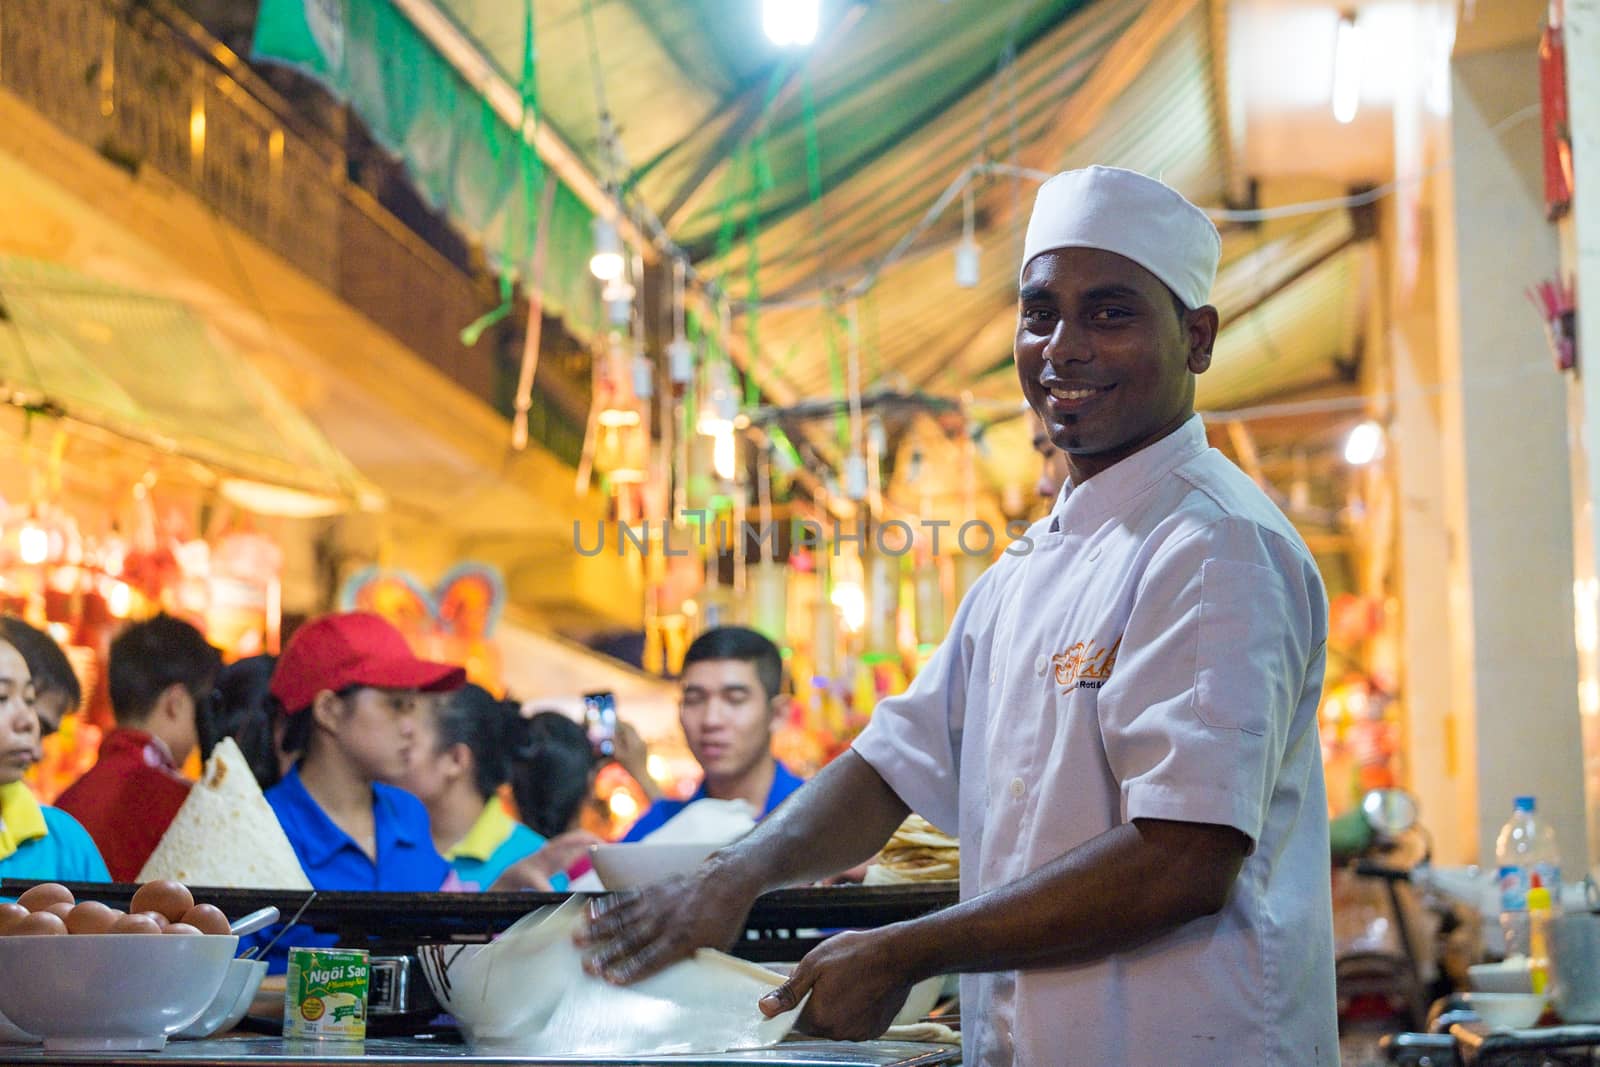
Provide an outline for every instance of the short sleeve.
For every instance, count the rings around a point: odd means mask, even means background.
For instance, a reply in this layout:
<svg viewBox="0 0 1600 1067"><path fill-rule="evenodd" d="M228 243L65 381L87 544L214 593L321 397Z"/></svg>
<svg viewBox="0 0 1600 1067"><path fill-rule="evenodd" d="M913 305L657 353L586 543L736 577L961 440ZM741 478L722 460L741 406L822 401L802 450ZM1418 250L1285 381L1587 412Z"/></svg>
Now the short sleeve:
<svg viewBox="0 0 1600 1067"><path fill-rule="evenodd" d="M971 674L976 642L991 616L985 604L997 569L1004 564L996 564L982 575L961 603L947 636L904 693L879 701L866 728L851 747L875 769L906 805L933 824L953 834L959 832L959 759L965 716L968 678Z"/></svg>
<svg viewBox="0 0 1600 1067"><path fill-rule="evenodd" d="M1224 519L1193 533L1157 553L1141 579L1113 674L1099 694L1100 729L1111 770L1121 786L1123 817L1128 820L1144 817L1232 826L1256 841L1262 832L1287 738L1326 626L1313 616L1323 598L1309 584L1316 581L1312 563L1281 537L1244 520Z"/></svg>
<svg viewBox="0 0 1600 1067"><path fill-rule="evenodd" d="M50 836L56 839L60 868L56 876L64 881L108 882L112 880L108 869L93 839L77 820L65 812L49 807L43 809Z"/></svg>

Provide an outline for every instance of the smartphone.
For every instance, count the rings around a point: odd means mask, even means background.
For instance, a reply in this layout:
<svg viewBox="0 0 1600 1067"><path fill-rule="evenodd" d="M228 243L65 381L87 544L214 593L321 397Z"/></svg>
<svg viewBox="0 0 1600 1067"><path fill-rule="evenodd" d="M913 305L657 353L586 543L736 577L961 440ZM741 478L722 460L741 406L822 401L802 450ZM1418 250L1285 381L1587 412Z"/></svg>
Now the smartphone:
<svg viewBox="0 0 1600 1067"><path fill-rule="evenodd" d="M617 721L615 694L609 690L584 694L586 732L592 749L596 756L605 757L614 756Z"/></svg>

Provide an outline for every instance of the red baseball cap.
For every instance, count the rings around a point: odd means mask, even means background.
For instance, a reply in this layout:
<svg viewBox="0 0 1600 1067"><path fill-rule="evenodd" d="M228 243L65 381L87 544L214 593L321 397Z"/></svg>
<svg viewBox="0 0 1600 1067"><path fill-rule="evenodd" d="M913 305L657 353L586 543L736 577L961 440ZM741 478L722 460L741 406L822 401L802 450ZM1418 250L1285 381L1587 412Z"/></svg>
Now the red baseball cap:
<svg viewBox="0 0 1600 1067"><path fill-rule="evenodd" d="M304 625L295 634L277 662L270 683L270 690L288 715L308 710L323 689L336 692L353 686L433 692L453 690L463 685L466 679L464 668L417 658L398 629L378 615L365 612L329 614Z"/></svg>

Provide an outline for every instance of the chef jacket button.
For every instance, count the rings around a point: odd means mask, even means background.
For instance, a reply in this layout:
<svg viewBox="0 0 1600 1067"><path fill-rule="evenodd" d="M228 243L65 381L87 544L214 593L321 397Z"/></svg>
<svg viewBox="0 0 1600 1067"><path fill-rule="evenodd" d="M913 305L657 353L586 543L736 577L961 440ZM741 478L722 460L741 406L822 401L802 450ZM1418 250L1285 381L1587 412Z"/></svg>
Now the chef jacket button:
<svg viewBox="0 0 1600 1067"><path fill-rule="evenodd" d="M1041 654L1036 658L1035 665L1035 669L1038 674L1044 675L1049 665L1049 658Z"/></svg>
<svg viewBox="0 0 1600 1067"><path fill-rule="evenodd" d="M1024 795L1026 790L1026 786L1023 780L1019 777L1012 780L1009 787L1012 796L1017 799L1021 799Z"/></svg>

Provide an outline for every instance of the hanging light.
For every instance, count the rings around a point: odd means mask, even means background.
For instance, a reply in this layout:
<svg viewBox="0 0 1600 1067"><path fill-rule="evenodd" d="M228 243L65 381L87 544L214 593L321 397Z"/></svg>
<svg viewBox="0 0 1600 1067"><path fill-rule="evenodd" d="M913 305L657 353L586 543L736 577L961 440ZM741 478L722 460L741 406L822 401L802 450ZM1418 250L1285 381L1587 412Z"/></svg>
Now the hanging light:
<svg viewBox="0 0 1600 1067"><path fill-rule="evenodd" d="M731 433L734 419L738 413L738 398L735 391L729 366L724 360L715 360L704 366L702 382L702 397L697 408L696 428L699 433L711 436L718 436L724 433Z"/></svg>
<svg viewBox="0 0 1600 1067"><path fill-rule="evenodd" d="M847 630L852 633L859 632L865 622L866 614L865 596L861 584L856 580L846 579L835 583L830 598L831 603L838 609Z"/></svg>
<svg viewBox="0 0 1600 1067"><path fill-rule="evenodd" d="M1375 421L1367 420L1353 427L1346 439L1344 447L1344 457L1346 462L1353 466L1364 466L1370 464L1383 455L1384 449L1384 436L1382 428Z"/></svg>
<svg viewBox="0 0 1600 1067"><path fill-rule="evenodd" d="M684 301L687 265L681 258L674 258L673 317L674 326L673 337L666 348L669 378L676 390L686 388L693 380L693 349L686 337Z"/></svg>
<svg viewBox="0 0 1600 1067"><path fill-rule="evenodd" d="M654 364L641 346L636 344L632 358L633 392L641 400L649 400L654 394Z"/></svg>
<svg viewBox="0 0 1600 1067"><path fill-rule="evenodd" d="M45 563L49 559L50 540L48 531L41 525L31 520L20 527L18 534L18 557L23 564L33 566Z"/></svg>
<svg viewBox="0 0 1600 1067"><path fill-rule="evenodd" d="M1331 105L1334 116L1339 123L1348 124L1354 120L1359 106L1363 62L1361 34L1354 12L1346 12L1340 15L1336 32Z"/></svg>
<svg viewBox="0 0 1600 1067"><path fill-rule="evenodd" d="M981 275L981 251L975 237L975 222L972 192L970 182L964 192L964 211L963 236L956 250L955 280L958 287L969 289L978 286Z"/></svg>
<svg viewBox="0 0 1600 1067"><path fill-rule="evenodd" d="M818 27L818 0L763 0L763 28L770 40L780 46L803 46L811 43L815 38Z"/></svg>
<svg viewBox="0 0 1600 1067"><path fill-rule="evenodd" d="M844 493L852 501L859 502L865 499L868 489L867 466L865 458L858 454L853 454L846 459Z"/></svg>
<svg viewBox="0 0 1600 1067"><path fill-rule="evenodd" d="M602 214L594 217L592 228L594 248L590 261L590 269L593 276L604 282L611 282L620 278L625 270L621 239L615 223L609 216Z"/></svg>
<svg viewBox="0 0 1600 1067"><path fill-rule="evenodd" d="M724 481L730 481L734 478L737 468L737 441L730 423L727 429L714 435L713 464L716 475Z"/></svg>

